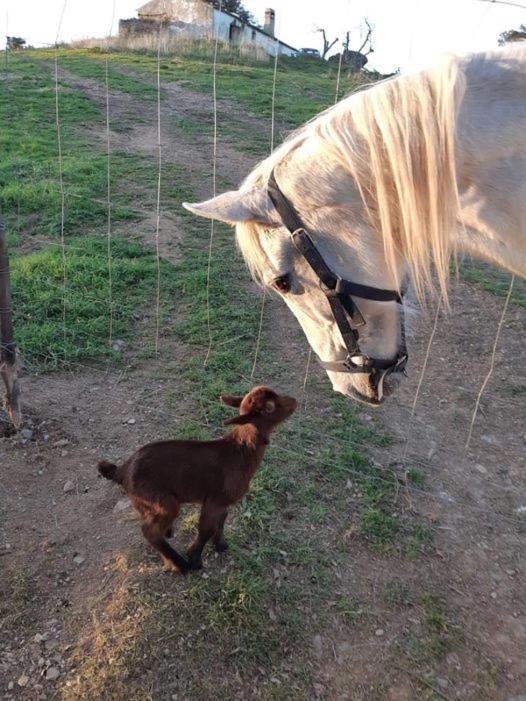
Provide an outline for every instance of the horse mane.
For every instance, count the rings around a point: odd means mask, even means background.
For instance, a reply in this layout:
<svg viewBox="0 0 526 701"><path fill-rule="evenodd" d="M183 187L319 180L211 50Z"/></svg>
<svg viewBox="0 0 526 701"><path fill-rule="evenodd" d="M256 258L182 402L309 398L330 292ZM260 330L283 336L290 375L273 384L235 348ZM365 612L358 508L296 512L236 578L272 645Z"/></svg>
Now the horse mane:
<svg viewBox="0 0 526 701"><path fill-rule="evenodd" d="M443 297L446 301L452 248L451 235L458 223L460 208L455 165L455 128L457 111L465 89L465 78L458 58L449 57L436 68L387 80L351 95L309 122L292 135L248 176L243 187L252 188L266 186L270 173L307 139L319 139L323 156L343 167L353 178L371 224L381 235L387 264L396 278L400 255L408 263L417 297L422 301L426 290L433 288L433 268ZM262 226L247 221L237 226L237 242L255 279L261 279L268 263L260 239ZM293 170L289 166L288 176L293 178Z"/></svg>

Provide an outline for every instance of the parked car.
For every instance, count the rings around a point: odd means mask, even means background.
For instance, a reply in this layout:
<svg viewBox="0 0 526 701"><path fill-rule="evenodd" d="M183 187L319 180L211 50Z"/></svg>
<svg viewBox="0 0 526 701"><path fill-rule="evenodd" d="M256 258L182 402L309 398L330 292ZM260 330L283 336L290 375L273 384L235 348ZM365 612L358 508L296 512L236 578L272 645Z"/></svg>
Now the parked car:
<svg viewBox="0 0 526 701"><path fill-rule="evenodd" d="M320 54L319 50L312 48L301 48L299 52L300 57L301 56L308 56L316 58L321 58L321 54Z"/></svg>

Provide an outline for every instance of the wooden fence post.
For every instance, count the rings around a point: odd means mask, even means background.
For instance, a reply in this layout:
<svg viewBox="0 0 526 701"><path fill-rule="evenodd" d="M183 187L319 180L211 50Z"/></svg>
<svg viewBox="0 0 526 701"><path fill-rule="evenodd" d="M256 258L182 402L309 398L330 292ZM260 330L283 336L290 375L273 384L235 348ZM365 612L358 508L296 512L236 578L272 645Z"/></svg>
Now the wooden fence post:
<svg viewBox="0 0 526 701"><path fill-rule="evenodd" d="M0 211L0 374L5 386L4 406L15 427L19 426L21 422L20 391L18 376L18 361L16 345L14 339L12 311L8 252L7 247L7 238L4 223Z"/></svg>

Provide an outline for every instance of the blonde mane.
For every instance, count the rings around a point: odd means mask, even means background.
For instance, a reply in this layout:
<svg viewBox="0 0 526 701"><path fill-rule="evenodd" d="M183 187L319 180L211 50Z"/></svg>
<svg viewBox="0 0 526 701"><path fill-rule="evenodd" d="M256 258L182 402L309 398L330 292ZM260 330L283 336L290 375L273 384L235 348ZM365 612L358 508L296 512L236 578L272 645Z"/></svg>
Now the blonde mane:
<svg viewBox="0 0 526 701"><path fill-rule="evenodd" d="M460 209L455 163L455 129L457 110L465 89L465 80L457 58L450 57L435 69L385 81L350 96L317 117L292 135L248 176L243 187L250 188L265 186L272 170L276 167L307 139L316 138L322 143L321 151L328 161L343 167L353 178L372 226L381 234L387 264L397 280L398 261L401 255L409 267L416 295L422 300L426 290L433 288L433 267L442 293L446 300L451 255L453 251L452 233L458 224ZM268 262L260 242L261 226L245 222L237 226L237 240L246 262L255 277L261 279ZM293 169L288 169L289 177L293 177Z"/></svg>

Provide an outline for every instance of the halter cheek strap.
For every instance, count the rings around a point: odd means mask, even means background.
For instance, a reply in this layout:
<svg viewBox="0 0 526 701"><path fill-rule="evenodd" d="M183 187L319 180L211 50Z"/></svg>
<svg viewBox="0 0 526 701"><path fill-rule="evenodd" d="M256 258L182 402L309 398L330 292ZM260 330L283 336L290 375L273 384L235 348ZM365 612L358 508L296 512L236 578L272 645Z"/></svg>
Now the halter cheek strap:
<svg viewBox="0 0 526 701"><path fill-rule="evenodd" d="M281 191L272 172L268 184L268 194L285 227L289 230L294 245L309 265L319 280L320 286L326 297L348 353L346 359L339 361L321 361L321 365L327 370L335 372L369 373L377 391L378 397L382 399L384 379L391 373L404 371L408 359L405 335L405 324L402 298L398 291L381 289L345 280L331 270L304 227L303 223L293 206ZM359 328L365 326L366 322L352 296L380 302L394 301L401 305L401 346L395 358L389 360L372 358L361 352L359 345Z"/></svg>

